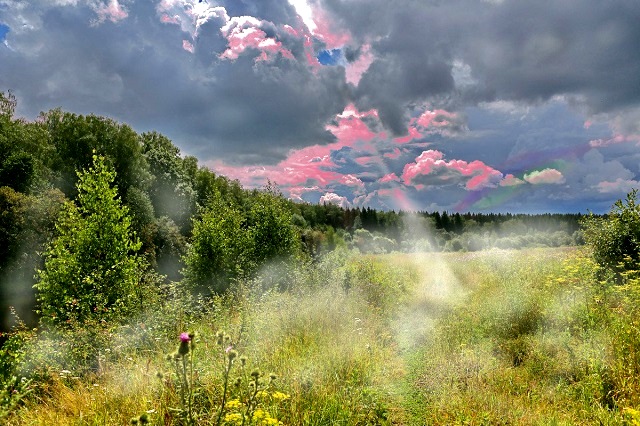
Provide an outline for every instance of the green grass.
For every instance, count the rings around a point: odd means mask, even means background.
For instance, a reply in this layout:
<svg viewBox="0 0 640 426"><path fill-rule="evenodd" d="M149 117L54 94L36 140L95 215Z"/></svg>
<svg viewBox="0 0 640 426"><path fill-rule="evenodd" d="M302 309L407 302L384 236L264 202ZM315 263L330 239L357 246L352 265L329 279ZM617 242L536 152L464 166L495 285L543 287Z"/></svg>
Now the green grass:
<svg viewBox="0 0 640 426"><path fill-rule="evenodd" d="M34 388L4 421L9 425L122 425L146 412L155 425L185 424L180 383L167 356L176 350L180 331L194 331L193 371L187 390L192 393L192 412L197 424L216 424L223 397L227 344L248 360L244 369L236 362L229 374L229 382L239 377L248 379L226 399L246 400L250 370L259 369L265 393L255 404L267 416L245 424L267 424L272 417L286 425L299 425L550 424L632 424L638 400L637 385L619 364L639 352L635 340L611 335L616 324L606 318L607 309L622 308L622 298L613 306L601 300L602 290L593 277L594 265L579 250L539 249L533 250L466 253L363 256L344 252L332 253L319 263L298 268L289 275L289 291L264 290L264 283L247 284L235 294L198 305L179 300L158 305L126 327L110 330L105 339L111 344L89 370L67 352L75 336L67 334L62 341L41 334L26 345L20 368L37 372ZM223 329L231 338L220 346L216 336ZM234 407L226 407L225 414L234 413ZM269 373L279 377L270 384Z"/></svg>

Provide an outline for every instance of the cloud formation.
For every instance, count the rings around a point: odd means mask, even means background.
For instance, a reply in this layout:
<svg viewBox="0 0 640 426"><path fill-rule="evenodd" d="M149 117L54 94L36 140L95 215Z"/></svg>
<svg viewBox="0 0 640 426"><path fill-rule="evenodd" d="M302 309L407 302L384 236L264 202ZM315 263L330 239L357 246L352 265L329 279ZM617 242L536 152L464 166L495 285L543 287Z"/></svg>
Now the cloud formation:
<svg viewBox="0 0 640 426"><path fill-rule="evenodd" d="M640 180L640 80L640 3L630 0L504 1L452 0L445 2L367 0L244 0L31 0L0 0L0 90L11 90L18 96L18 113L32 120L42 110L58 107L78 113L106 115L131 124L138 131L157 130L169 136L185 153L194 155L214 169L253 187L275 180L290 198L314 202L326 201L385 208L494 209L526 211L532 205L564 210L604 210Z"/></svg>

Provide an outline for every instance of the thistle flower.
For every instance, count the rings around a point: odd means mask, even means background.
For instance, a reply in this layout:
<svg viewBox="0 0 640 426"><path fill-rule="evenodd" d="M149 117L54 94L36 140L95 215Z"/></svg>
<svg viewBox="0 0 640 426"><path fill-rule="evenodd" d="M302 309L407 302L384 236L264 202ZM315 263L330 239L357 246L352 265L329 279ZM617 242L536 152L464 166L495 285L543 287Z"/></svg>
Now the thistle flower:
<svg viewBox="0 0 640 426"><path fill-rule="evenodd" d="M179 355L184 357L185 356L189 353L190 347L191 338L188 333L185 332L180 334L180 344L178 348L178 353Z"/></svg>

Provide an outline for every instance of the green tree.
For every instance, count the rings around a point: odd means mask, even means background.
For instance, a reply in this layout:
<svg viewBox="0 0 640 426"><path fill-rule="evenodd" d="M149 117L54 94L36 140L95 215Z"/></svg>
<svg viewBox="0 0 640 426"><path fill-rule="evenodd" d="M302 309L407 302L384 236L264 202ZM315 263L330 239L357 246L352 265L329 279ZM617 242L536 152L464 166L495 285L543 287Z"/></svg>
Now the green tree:
<svg viewBox="0 0 640 426"><path fill-rule="evenodd" d="M186 266L184 272L185 280L189 289L199 292L211 291L220 293L228 288L231 280L241 277L249 272L248 261L251 255L251 239L245 224L244 218L240 210L224 201L221 197L211 198L205 211L200 219L194 221L192 235L192 241L184 260Z"/></svg>
<svg viewBox="0 0 640 426"><path fill-rule="evenodd" d="M286 258L296 253L299 248L299 238L292 221L292 213L287 207L284 199L270 183L263 191L254 196L248 215L248 225L252 243L252 261L256 263L256 268L268 260Z"/></svg>
<svg viewBox="0 0 640 426"><path fill-rule="evenodd" d="M157 216L169 216L185 233L190 225L190 218L195 209L196 195L193 189L190 175L193 171L193 160L189 159L185 162L180 156L180 150L166 137L156 132L144 133L141 137L143 154L153 177L150 187L149 192Z"/></svg>
<svg viewBox="0 0 640 426"><path fill-rule="evenodd" d="M603 217L589 215L582 220L582 225L584 229L584 238L586 242L592 249L594 258L600 265L617 273L623 272L627 270L637 270L640 262L640 207L637 203L637 195L638 191L635 189L627 194L626 201L618 200L607 215Z"/></svg>
<svg viewBox="0 0 640 426"><path fill-rule="evenodd" d="M41 119L48 131L51 143L55 150L52 162L52 167L59 175L59 181L57 185L69 197L75 196L76 171L85 169L91 165L94 152L107 157L113 166L116 173L115 184L119 190L119 194L123 200L131 186L146 190L149 184L151 177L147 163L142 154L142 148L139 135L128 126L107 118L93 115L83 116L65 112L55 109L44 114Z"/></svg>
<svg viewBox="0 0 640 426"><path fill-rule="evenodd" d="M137 253L141 245L131 228L131 220L127 207L123 206L117 195L117 187L113 186L117 174L106 164L104 157L93 155L93 167L78 173L77 192L77 204L68 201L64 206L56 224L57 234L45 252L44 268L38 272L39 281L35 284L43 323L53 325L81 323L91 319L117 320L133 311L139 301L141 278L146 266L144 260Z"/></svg>

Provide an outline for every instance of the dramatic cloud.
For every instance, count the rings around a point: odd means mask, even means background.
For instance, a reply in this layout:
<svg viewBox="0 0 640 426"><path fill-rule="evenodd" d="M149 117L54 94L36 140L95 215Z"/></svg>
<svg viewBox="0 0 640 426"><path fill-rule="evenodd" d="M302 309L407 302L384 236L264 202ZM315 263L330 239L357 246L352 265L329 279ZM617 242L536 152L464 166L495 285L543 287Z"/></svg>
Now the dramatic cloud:
<svg viewBox="0 0 640 426"><path fill-rule="evenodd" d="M488 187L494 187L499 184L503 176L502 173L479 161L475 161L468 163L466 161L456 160L447 161L443 160L443 153L438 151L429 150L424 152L416 158L415 163L407 164L404 169L402 176L405 184L412 184L417 185L419 189L426 186L461 185L470 190L476 190Z"/></svg>
<svg viewBox="0 0 640 426"><path fill-rule="evenodd" d="M138 131L157 130L169 136L186 154L195 155L205 164L254 188L271 179L292 199L384 208L506 210L604 210L640 180L640 48L640 2L627 0L505 1L451 0L447 2L367 0L148 0L0 0L0 90L11 90L18 98L18 114L30 119L51 108L106 115L130 124Z"/></svg>

